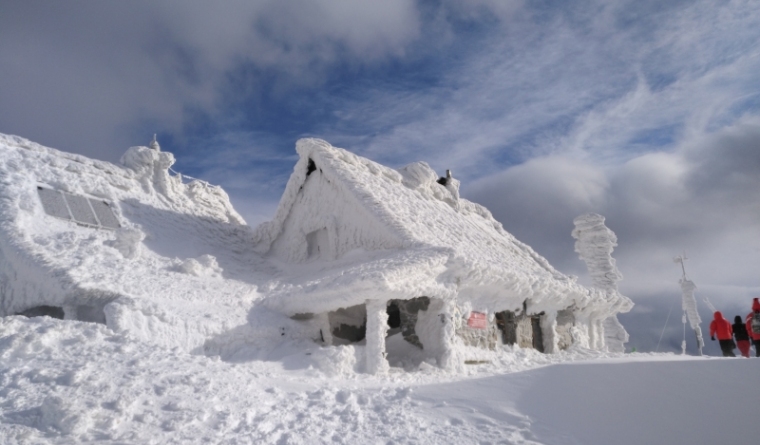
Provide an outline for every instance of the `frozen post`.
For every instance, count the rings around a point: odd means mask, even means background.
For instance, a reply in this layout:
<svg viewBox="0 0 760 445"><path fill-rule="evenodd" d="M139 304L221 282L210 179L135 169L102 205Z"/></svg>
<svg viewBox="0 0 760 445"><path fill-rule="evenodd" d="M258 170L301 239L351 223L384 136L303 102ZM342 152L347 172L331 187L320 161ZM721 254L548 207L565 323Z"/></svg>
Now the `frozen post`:
<svg viewBox="0 0 760 445"><path fill-rule="evenodd" d="M388 327L387 302L383 300L366 300L366 307L367 316L366 331L366 372L372 374L385 374L389 369L389 365L386 358L385 344L385 340Z"/></svg>
<svg viewBox="0 0 760 445"><path fill-rule="evenodd" d="M685 254L674 257L674 262L682 264L682 278L679 282L681 286L682 294L682 308L684 312L682 319L684 326L684 338L682 341L682 354L685 354L685 329L687 318L691 328L695 331L699 353L701 356L704 343L700 325L701 319L697 310L697 303L694 294L696 286L692 281L687 278L685 271L685 266L684 262L688 259Z"/></svg>

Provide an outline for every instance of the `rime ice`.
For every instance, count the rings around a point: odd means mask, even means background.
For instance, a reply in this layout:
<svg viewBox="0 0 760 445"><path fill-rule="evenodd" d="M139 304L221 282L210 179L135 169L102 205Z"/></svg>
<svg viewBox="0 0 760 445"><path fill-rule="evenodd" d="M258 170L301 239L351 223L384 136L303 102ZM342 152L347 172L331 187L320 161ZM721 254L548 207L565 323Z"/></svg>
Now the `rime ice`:
<svg viewBox="0 0 760 445"><path fill-rule="evenodd" d="M253 229L244 223L221 188L171 172L174 155L159 149L155 138L150 147L131 147L116 165L50 149L18 137L2 136L0 203L0 272L2 276L1 315L19 314L45 307L67 319L99 322L141 340L196 353L231 357L254 354L256 348L292 341L328 347L347 346L356 352L354 372L387 373L393 366L409 370L431 365L457 372L467 363L480 362L500 345L514 344L552 354L575 345L600 350L620 350L625 332L614 316L631 308L630 300L608 287L585 289L503 229L486 208L459 197L459 182L449 171L442 180L424 161L394 170L317 139L301 139L296 146L299 157L273 220ZM589 269L594 279L616 277L616 270ZM483 323L467 323L477 313ZM105 226L97 215L112 218Z"/></svg>

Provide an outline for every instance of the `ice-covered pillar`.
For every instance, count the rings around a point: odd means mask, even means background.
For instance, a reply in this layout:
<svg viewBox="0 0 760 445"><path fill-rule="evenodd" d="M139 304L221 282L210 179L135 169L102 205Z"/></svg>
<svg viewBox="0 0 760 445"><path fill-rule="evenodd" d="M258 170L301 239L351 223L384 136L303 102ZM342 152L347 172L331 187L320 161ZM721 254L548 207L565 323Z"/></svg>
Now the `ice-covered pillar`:
<svg viewBox="0 0 760 445"><path fill-rule="evenodd" d="M558 338L556 330L557 326L557 311L546 311L544 315L541 318L541 329L543 336L544 353L553 353L558 351Z"/></svg>
<svg viewBox="0 0 760 445"><path fill-rule="evenodd" d="M434 358L441 368L457 371L463 367L463 361L456 347L456 335L457 311L454 301L437 298L432 298L427 310L419 312L415 330L423 346L423 350L426 356Z"/></svg>
<svg viewBox="0 0 760 445"><path fill-rule="evenodd" d="M321 339L325 345L333 345L333 337L330 328L329 318L327 313L318 314L315 318L317 318L317 325L319 326Z"/></svg>
<svg viewBox="0 0 760 445"><path fill-rule="evenodd" d="M604 330L603 319L597 317L593 317L590 321L590 333L591 341L590 348L600 351L605 349L605 335Z"/></svg>
<svg viewBox="0 0 760 445"><path fill-rule="evenodd" d="M585 315L576 314L576 324L570 329L572 338L573 344L580 348L591 348L591 320Z"/></svg>
<svg viewBox="0 0 760 445"><path fill-rule="evenodd" d="M366 372L372 374L385 374L389 369L389 365L386 358L385 341L388 327L387 302L383 300L366 300L367 321L366 326Z"/></svg>
<svg viewBox="0 0 760 445"><path fill-rule="evenodd" d="M464 365L459 355L455 346L456 340L456 321L455 317L456 307L454 301L449 300L447 301L441 301L443 306L440 311L439 315L442 326L440 337L441 341L441 351L439 360L439 364L442 368L450 370L457 370Z"/></svg>
<svg viewBox="0 0 760 445"><path fill-rule="evenodd" d="M617 282L622 279L622 275L619 271L612 253L617 243L617 236L604 224L605 219L602 215L591 213L575 217L572 235L576 240L575 250L586 264L593 286L592 292L600 291L601 295L595 299L600 303L607 301L607 307L598 307L597 312L589 315L589 345L592 349L601 350L607 348L614 352L623 352L628 336L623 327L616 318L615 313L625 308L618 306L616 312L614 304L624 298L619 294ZM607 345L606 326L610 328L610 337L612 341Z"/></svg>
<svg viewBox="0 0 760 445"><path fill-rule="evenodd" d="M618 292L617 282L623 278L616 265L616 261L611 255L617 243L617 236L604 224L605 218L601 215L592 213L579 216L574 219L575 228L571 235L576 239L575 250L579 255L580 259L585 262L594 287L609 293Z"/></svg>

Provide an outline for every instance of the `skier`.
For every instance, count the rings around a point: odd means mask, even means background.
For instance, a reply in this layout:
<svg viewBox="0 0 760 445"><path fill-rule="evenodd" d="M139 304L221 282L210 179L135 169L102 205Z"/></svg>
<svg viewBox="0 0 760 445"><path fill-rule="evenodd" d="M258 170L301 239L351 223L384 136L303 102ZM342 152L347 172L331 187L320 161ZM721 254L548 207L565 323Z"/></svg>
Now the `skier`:
<svg viewBox="0 0 760 445"><path fill-rule="evenodd" d="M741 316L737 315L735 318L735 323L732 325L734 337L736 341L737 346L743 356L749 358L750 351L750 347L749 336L747 328L742 320Z"/></svg>
<svg viewBox="0 0 760 445"><path fill-rule="evenodd" d="M715 341L715 336L717 335L720 345L724 357L735 357L733 350L735 346L733 339L733 333L731 324L725 319L720 311L716 311L714 314L714 319L710 325L710 332L711 340Z"/></svg>
<svg viewBox="0 0 760 445"><path fill-rule="evenodd" d="M754 298L753 301L752 308L753 312L749 313L746 318L746 327L749 335L755 347L756 357L760 357L760 302L758 298Z"/></svg>

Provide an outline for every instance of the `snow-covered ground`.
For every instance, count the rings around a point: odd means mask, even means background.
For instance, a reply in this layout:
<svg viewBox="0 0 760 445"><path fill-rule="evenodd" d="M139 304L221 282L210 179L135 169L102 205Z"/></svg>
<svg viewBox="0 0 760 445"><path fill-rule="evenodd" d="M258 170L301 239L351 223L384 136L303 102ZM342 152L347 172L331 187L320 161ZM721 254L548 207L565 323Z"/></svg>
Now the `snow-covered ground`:
<svg viewBox="0 0 760 445"><path fill-rule="evenodd" d="M254 345L231 361L188 353L178 348L167 349L116 333L101 324L15 316L0 319L0 444L74 443L155 444L171 443L376 444L427 443L602 444L755 443L760 359L695 358L661 354L612 354L577 350L547 355L517 348L512 354L482 354L492 363L469 365L462 374L424 366L408 373L394 367L387 376L376 377L352 371L362 346L323 347L286 340L261 348Z"/></svg>

